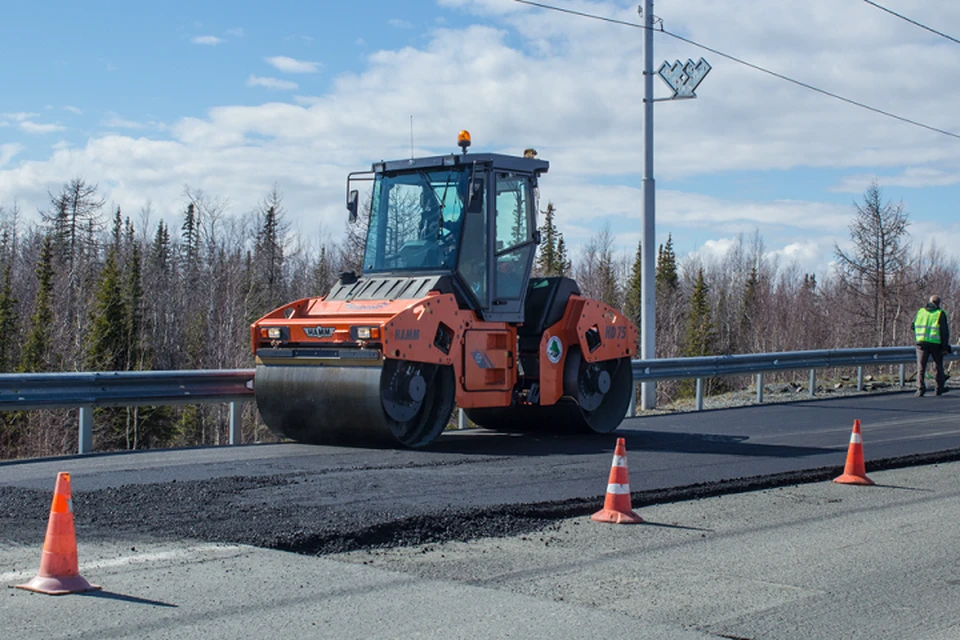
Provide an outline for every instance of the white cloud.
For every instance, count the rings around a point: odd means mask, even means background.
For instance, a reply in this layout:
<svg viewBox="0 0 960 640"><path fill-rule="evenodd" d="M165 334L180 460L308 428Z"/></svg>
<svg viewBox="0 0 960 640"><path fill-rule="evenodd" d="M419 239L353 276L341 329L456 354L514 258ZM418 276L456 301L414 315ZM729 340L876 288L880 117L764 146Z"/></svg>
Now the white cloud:
<svg viewBox="0 0 960 640"><path fill-rule="evenodd" d="M18 154L25 149L22 145L14 143L8 143L4 144L0 144L0 167L4 167Z"/></svg>
<svg viewBox="0 0 960 640"><path fill-rule="evenodd" d="M20 129L27 133L34 134L44 134L57 132L66 130L64 129L66 128L60 125L51 123L45 124L40 124L27 120L21 120L19 124Z"/></svg>
<svg viewBox="0 0 960 640"><path fill-rule="evenodd" d="M388 20L388 24L392 27L402 29L412 29L413 25L410 21L406 20L393 18Z"/></svg>
<svg viewBox="0 0 960 640"><path fill-rule="evenodd" d="M233 37L244 37L245 33L244 29L240 27L232 28L226 31L226 35Z"/></svg>
<svg viewBox="0 0 960 640"><path fill-rule="evenodd" d="M275 78L265 77L250 75L245 83L249 87L254 87L258 86L276 90L295 90L299 88L298 84L294 82Z"/></svg>
<svg viewBox="0 0 960 640"><path fill-rule="evenodd" d="M900 174L889 176L882 176L861 174L846 176L834 187L834 191L861 194L872 184L875 183L882 188L887 187L900 187L917 188L941 186L948 186L960 184L960 168L956 168L951 171L946 171L938 167L907 167Z"/></svg>
<svg viewBox="0 0 960 640"><path fill-rule="evenodd" d="M107 112L101 123L101 125L108 128L140 129L145 128L143 124L138 122L125 119L114 112Z"/></svg>
<svg viewBox="0 0 960 640"><path fill-rule="evenodd" d="M19 122L30 119L36 117L40 115L39 113L25 112L13 112L9 113L4 113L0 114L1 117L7 118L14 121Z"/></svg>
<svg viewBox="0 0 960 640"><path fill-rule="evenodd" d="M265 57L266 62L278 70L288 73L317 73L322 63L317 62L303 61L284 56Z"/></svg>
<svg viewBox="0 0 960 640"><path fill-rule="evenodd" d="M83 111L74 106L67 105L62 107L64 110L79 116L83 115Z"/></svg>
<svg viewBox="0 0 960 640"><path fill-rule="evenodd" d="M216 36L210 35L205 35L203 36L198 36L191 39L192 43L200 45L216 46L226 41Z"/></svg>

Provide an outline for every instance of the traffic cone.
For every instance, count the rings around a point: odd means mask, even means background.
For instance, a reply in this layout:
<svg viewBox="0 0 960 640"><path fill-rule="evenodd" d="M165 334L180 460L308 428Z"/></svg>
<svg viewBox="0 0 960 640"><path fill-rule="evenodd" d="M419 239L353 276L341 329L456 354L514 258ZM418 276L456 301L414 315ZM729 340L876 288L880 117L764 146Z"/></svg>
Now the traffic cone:
<svg viewBox="0 0 960 640"><path fill-rule="evenodd" d="M630 491L624 438L617 438L604 504L604 508L591 516L593 521L621 524L629 524L642 523L643 519L631 509Z"/></svg>
<svg viewBox="0 0 960 640"><path fill-rule="evenodd" d="M849 445L845 467L842 475L833 480L837 483L848 484L871 485L875 483L866 476L864 458L862 446L862 439L859 419L855 419Z"/></svg>
<svg viewBox="0 0 960 640"><path fill-rule="evenodd" d="M39 574L25 584L15 586L18 588L53 595L60 595L100 589L100 586L90 584L86 579L79 575L77 551L70 485L70 473L60 472L57 478L41 560Z"/></svg>

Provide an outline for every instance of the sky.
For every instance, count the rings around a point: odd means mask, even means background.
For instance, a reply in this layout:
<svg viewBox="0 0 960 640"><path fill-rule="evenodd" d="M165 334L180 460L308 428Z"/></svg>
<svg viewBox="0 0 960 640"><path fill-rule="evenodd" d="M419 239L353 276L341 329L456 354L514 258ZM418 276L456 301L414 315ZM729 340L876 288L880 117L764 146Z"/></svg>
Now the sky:
<svg viewBox="0 0 960 640"><path fill-rule="evenodd" d="M424 0L344 2L172 1L157 3L0 0L0 175L0 208L20 207L24 224L34 224L61 186L77 176L95 185L111 207L152 228L161 218L178 229L188 188L222 200L232 215L252 212L276 185L298 239L340 238L346 226L345 181L348 172L368 169L373 161L457 152L457 132L471 131L474 151L520 154L530 146L552 165L541 181L541 208L554 203L558 226L574 253L606 226L620 254L633 257L641 234L643 29L506 0ZM919 248L934 245L959 260L960 158L960 44L896 17L863 0L664 0L653 7L666 33L655 32L653 66L703 57L712 67L693 100L659 101L654 106L654 164L657 243L672 237L677 255L719 256L739 238L761 237L769 257L823 277L834 258L834 245L848 250L855 204L874 181L887 202L904 204L912 243ZM944 0L877 0L877 4L960 40L960 3ZM553 6L641 26L637 1L545 0ZM924 126L918 126L824 95L724 57L728 56ZM668 99L670 88L657 76L654 95ZM715 50L706 51L669 33Z"/></svg>

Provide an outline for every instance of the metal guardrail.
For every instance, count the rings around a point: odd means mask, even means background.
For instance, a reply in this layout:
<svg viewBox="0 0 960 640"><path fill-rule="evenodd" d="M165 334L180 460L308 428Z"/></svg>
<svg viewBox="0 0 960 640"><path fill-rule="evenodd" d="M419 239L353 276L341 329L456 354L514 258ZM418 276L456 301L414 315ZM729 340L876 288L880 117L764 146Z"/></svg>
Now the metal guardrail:
<svg viewBox="0 0 960 640"><path fill-rule="evenodd" d="M79 454L92 452L93 407L172 405L214 403L230 403L230 444L240 444L241 411L238 404L253 399L254 370L189 370L173 371L0 374L0 411L79 408ZM697 410L703 409L703 378L757 374L757 402L763 402L763 372L809 369L809 396L815 396L815 370L826 368L858 368L858 390L863 386L863 366L900 365L900 386L904 384L904 365L915 362L915 347L884 347L678 358L632 361L634 383L676 379L697 379ZM950 360L960 358L960 353L946 356ZM631 402L630 415L636 415L635 405Z"/></svg>
<svg viewBox="0 0 960 640"><path fill-rule="evenodd" d="M820 350L751 354L743 354L651 360L633 360L632 365L634 383L650 381L682 379L696 379L696 409L703 410L703 378L756 374L757 403L762 403L764 389L763 372L774 371L809 370L808 394L814 398L816 391L816 369L857 367L857 389L863 390L863 366L900 365L899 384L903 388L905 377L905 365L916 362L917 352L914 346ZM960 358L960 353L955 352L945 356L945 361ZM635 400L633 396L629 412L632 417L636 415Z"/></svg>
<svg viewBox="0 0 960 640"><path fill-rule="evenodd" d="M210 403L230 403L230 444L240 443L241 413L238 403L253 399L254 369L240 370L203 370L0 374L0 411L79 408L79 453L92 453L93 407L180 405Z"/></svg>

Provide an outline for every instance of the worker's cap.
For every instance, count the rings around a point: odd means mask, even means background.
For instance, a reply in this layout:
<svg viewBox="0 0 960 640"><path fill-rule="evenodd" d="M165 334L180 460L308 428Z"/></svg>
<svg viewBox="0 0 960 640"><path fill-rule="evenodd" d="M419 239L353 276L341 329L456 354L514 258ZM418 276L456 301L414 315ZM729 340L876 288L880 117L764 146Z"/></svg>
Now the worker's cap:
<svg viewBox="0 0 960 640"><path fill-rule="evenodd" d="M941 298L937 295L932 295L929 300L929 302L933 304L938 305L941 303Z"/></svg>

